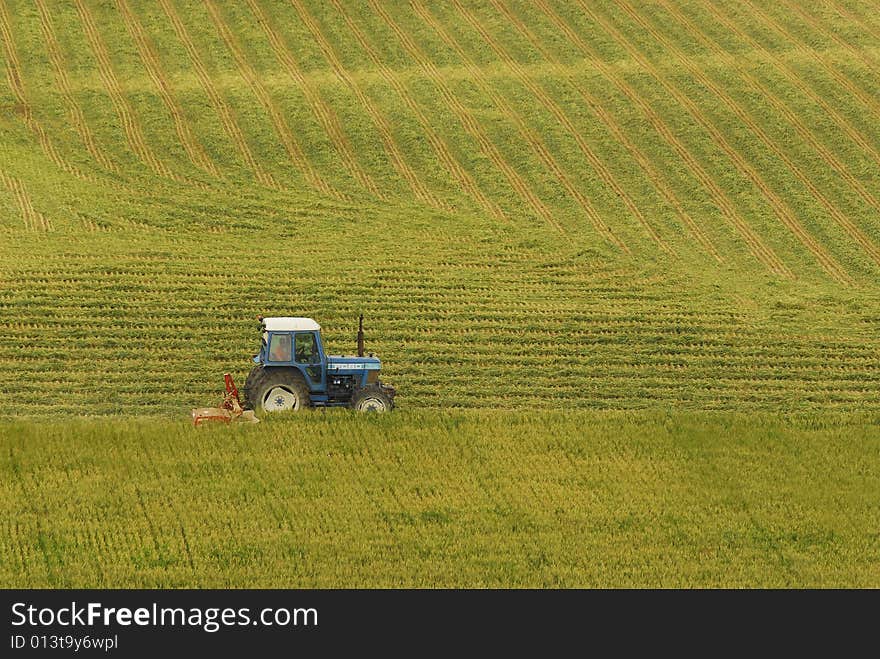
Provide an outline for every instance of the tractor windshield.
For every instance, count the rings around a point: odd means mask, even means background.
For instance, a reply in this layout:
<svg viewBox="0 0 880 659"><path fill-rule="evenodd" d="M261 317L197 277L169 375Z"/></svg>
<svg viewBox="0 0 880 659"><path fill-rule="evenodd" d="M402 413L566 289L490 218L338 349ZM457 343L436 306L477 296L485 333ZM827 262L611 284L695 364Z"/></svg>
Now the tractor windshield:
<svg viewBox="0 0 880 659"><path fill-rule="evenodd" d="M299 333L296 335L295 346L296 362L306 364L315 364L320 363L320 356L318 352L317 342L313 333Z"/></svg>

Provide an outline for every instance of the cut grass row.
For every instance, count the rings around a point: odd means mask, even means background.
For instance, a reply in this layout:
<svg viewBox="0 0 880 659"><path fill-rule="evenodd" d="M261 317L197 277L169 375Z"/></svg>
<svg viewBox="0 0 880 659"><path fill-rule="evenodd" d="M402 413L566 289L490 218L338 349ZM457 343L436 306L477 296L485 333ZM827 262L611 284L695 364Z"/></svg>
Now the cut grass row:
<svg viewBox="0 0 880 659"><path fill-rule="evenodd" d="M182 113L169 112L171 133L186 134L185 126L202 125L193 122L191 118L183 116L191 104L176 103L175 76L161 73L173 71L175 67L161 61L169 33L178 41L186 35L190 41L197 39L193 42L194 48L188 48L190 53L194 52L205 53L200 59L206 60L200 64L190 62L197 70L201 70L201 86L205 87L205 80L217 80L229 74L240 75L247 88L256 93L256 99L262 99L260 103L265 111L266 123L269 127L273 126L276 137L284 144L289 156L304 172L305 179L310 182L318 189L327 192L331 185L335 189L351 189L352 185L347 179L340 179L336 170L345 168L330 168L334 172L326 178L334 178L332 184L324 180L325 176L309 163L314 154L321 150L310 144L307 151L294 140L292 130L288 124L287 116L299 116L310 107L315 111L317 130L323 130L326 139L337 145L336 152L343 154L342 160L349 163L347 169L353 172L354 179L360 179L362 184L366 186L366 181L378 180L377 176L370 171L370 167L351 159L355 149L343 146L347 136L341 132L340 124L332 117L339 116L340 110L335 107L336 97L325 91L321 84L311 82L314 70L300 69L299 58L300 54L295 58L292 52L286 51L278 25L282 25L272 13L280 10L274 7L267 9L255 4L253 10L263 12L265 20L262 24L270 27L269 37L259 28L260 41L255 41L251 34L242 27L244 18L239 11L231 12L217 7L204 13L209 20L193 24L189 28L183 27L183 20L178 14L177 21L170 21L168 12L176 11L169 3L160 14L170 24L161 31L147 35L145 31L154 29L155 20L144 21L143 30L139 30L132 21L131 12L100 12L101 20L100 24L96 23L92 15L94 11L88 8L88 4L82 2L79 11L79 21L86 36L85 41L90 46L98 66L94 69L100 79L111 102L111 106L122 121L129 148L147 164L155 170L159 161L149 157L150 146L146 143L153 143L153 138L158 136L151 135L149 140L142 134L145 130L140 128L135 116L143 111L143 103L134 104L135 95L132 91L124 90L120 87L114 69L120 66L126 73L126 79L137 80L136 69L141 69L141 75L152 79L151 85L155 88L150 95L154 95L159 102L154 104L159 107L178 108ZM431 117L445 115L443 109L435 104L439 99L443 104L453 103L452 108L458 108L455 112L464 123L464 127L443 123L443 137L435 135L436 139L429 140L435 148L445 152L448 157L442 159L461 183L468 184L464 186L466 194L473 198L484 208L491 208L493 202L489 202L489 198L497 196L497 185L502 182L493 175L490 186L482 182L486 171L482 168L463 174L470 166L461 154L465 153L467 149L459 145L461 140L469 135L480 138L476 141L481 144L491 161L493 168L504 173L502 179L506 179L520 197L525 205L515 204L505 210L505 214L513 213L518 214L525 208L527 214L539 211L538 215L556 222L557 211L540 197L547 193L536 194L534 185L531 181L549 174L559 179L559 174L567 165L557 161L556 149L541 149L538 156L522 160L518 158L513 159L495 146L497 139L491 139L492 133L482 127L482 118L458 101L458 92L453 93L446 80L443 68L433 68L432 58L440 55L436 52L425 50L426 46L416 43L410 34L422 36L420 32L410 29L413 22L423 20L415 12L405 11L406 27L395 35L393 31L388 29L390 19L396 25L402 15L391 16L391 12L401 14L397 9L390 8L386 10L386 18L381 21L386 24L384 28L358 14L355 18L357 28L355 48L362 49L366 43L368 49L372 48L372 60L378 69L387 71L383 81L390 84L393 79L399 93L402 89L409 98L408 109L410 116L407 122L412 123L414 108L416 117L421 117L418 122L421 126L415 130L424 130L426 125L432 123ZM505 11L509 17L515 18L518 27L514 27L514 34L519 43L516 48L511 46L509 32L494 34L487 28L482 28L480 39L486 42L500 66L506 67L517 82L524 85L533 98L528 101L528 105L520 109L521 102L521 94L515 93L496 94L495 97L502 100L503 108L509 109L507 123L514 112L516 117L526 118L532 116L531 111L524 109L536 102L549 112L557 124L561 124L568 136L562 135L563 140L573 141L566 149L573 148L583 156L594 152L595 158L587 158L599 172L605 172L601 177L600 187L609 187L612 191L617 190L617 194L611 196L621 198L625 202L616 210L604 206L593 217L605 217L614 218L615 225L628 223L624 216L629 212L644 219L650 217L649 226L653 221L653 214L646 210L666 206L660 216L671 216L681 218L685 216L674 209L675 205L671 200L669 192L677 189L670 184L669 190L660 189L659 195L656 184L650 197L646 199L639 190L630 189L630 183L619 180L616 175L611 173L612 169L605 169L605 162L614 163L614 171L626 170L625 164L629 162L631 166L639 163L632 150L605 151L602 143L595 144L584 141L581 135L586 134L583 130L585 117L581 114L575 116L569 115L569 109L560 105L533 82L527 70L522 68L517 58L522 56L523 43L528 43L528 30L534 30L542 21L551 20L554 15L559 16L556 9L541 7L541 13L550 15L536 20L532 13L526 12L523 18L502 7L494 7L493 12L499 16L505 16ZM863 271L867 267L857 255L858 250L868 250L866 256L870 256L871 252L868 248L874 245L872 238L860 224L861 220L850 220L845 212L837 212L835 216L839 224L843 225L855 245L849 245L837 238L829 249L824 242L819 242L809 230L803 229L802 213L799 209L795 211L789 210L791 202L784 196L788 194L788 189L778 192L774 191L770 196L764 195L772 204L790 229L797 229L796 233L800 236L809 251L820 256L819 263L824 265L826 270L831 271L833 275L845 280L853 269ZM725 202L720 204L723 214L732 221L740 235L736 240L744 240L751 245L753 250L770 268L780 272L792 272L789 262L799 269L807 266L803 263L805 257L789 244L790 240L776 230L769 228L762 219L759 223L759 230L752 230L749 223L752 219L761 217L760 210L755 217L756 208L748 208L740 210ZM422 70L429 72L428 78L435 89L433 93L427 96L423 95L423 85L416 86L412 80L404 89L397 80L396 61L385 51L380 53L370 42L383 43L383 30L388 30L391 37L401 42L397 47L404 49L403 56L412 63L414 58L418 53L417 61ZM667 143L670 135L674 135L673 151L687 163L692 173L696 174L696 178L714 201L724 201L723 187L714 181L721 179L713 172L701 171L706 165L694 165L698 162L693 157L693 144L685 146L680 136L691 137L677 130L669 131L665 119L661 127L658 116L654 114L654 124ZM8 73L20 102L32 113L31 106L38 109L48 117L53 117L51 111L52 95L45 98L30 99L26 96L27 88L22 75L22 67L27 68L27 61L23 61L16 53L17 48L7 46ZM266 66L279 67L279 57L283 65L281 69L296 78L299 71L298 80L302 83L309 82L305 86L309 91L304 101L299 102L303 107L296 112L289 112L289 99L278 95L277 87L266 82L269 71ZM107 52L104 41L110 33L104 26L119 18L119 16L127 17L129 27L136 38L132 41L137 60L132 60L128 56L119 58L117 54L125 53L125 49L115 46L113 51L117 61L111 62L105 56ZM722 148L728 157L738 156L733 159L739 163L740 170L746 173L751 181L763 180L764 173L755 168L759 166L740 157L740 150L730 143L727 134L728 129L723 123L719 129L713 122L704 125L711 127L710 133L714 141L722 146L727 145L731 148ZM228 120L222 122L226 127L226 132L234 136L237 130L232 128L229 120L238 123L245 118L252 129L253 116L240 105L239 99L236 99L234 113L222 110L218 112ZM50 140L42 123L42 116L41 121L31 120L35 135L42 141L46 142L45 149L49 155L59 166L69 164L65 159L58 156L58 150ZM71 104L71 97L65 90L65 83L60 83L61 92L58 96L62 102L59 110L66 105L69 112L76 112L73 108L79 108L85 116L92 116L91 104L77 99ZM636 58L643 67L651 66L641 53L635 48L643 45L637 41L628 39L625 32L620 32L619 47L626 49L630 56ZM703 110L687 98L679 89L680 81L671 78L670 87L663 87L667 91L674 90L677 101L690 109L698 119L703 116ZM433 20L443 20L447 28L462 29L457 23L467 24L466 16L473 10L461 6L457 11L457 19L439 15ZM874 193L867 183L860 180L853 174L848 181L847 187L851 187L864 199L868 200L874 197ZM627 242L635 242L641 245L640 250L651 250L642 242L647 239L647 244L658 239L664 244L668 244L668 240L656 234L652 240L650 231L640 238L630 230L626 230ZM59 48L69 49L67 34L60 37L56 36L56 45L48 44L49 59L58 62ZM225 85L223 91L215 87L213 92L207 91L208 95L214 99L210 104L217 108L230 103L220 95L229 93ZM387 99L381 99L372 95L374 116L399 116L384 108L379 103L387 103ZM577 88L585 92L589 89L583 84L578 84L574 74L561 75L561 70L557 69L562 77L555 76L555 84L577 84ZM704 236L710 244L725 243L729 238L718 240L717 227L705 227ZM544 52L539 54L540 59L554 65L553 49L557 47L548 41ZM477 57L477 51L473 51L473 55L468 55L469 42L463 41L457 54L453 52L453 57L461 61L462 57ZM671 36L660 35L655 29L654 37L669 50L676 47ZM546 134L545 129L523 124L519 126L520 133L526 130L526 135L537 135ZM320 23L327 20L326 12L315 12L312 28L329 30ZM827 208L836 208L837 201L828 197L829 193L821 192L816 187L814 192L820 195L820 201L825 199ZM593 196L591 191L588 197L585 192L569 185L568 194L583 200ZM809 149L821 144L817 139L808 138L808 133L802 133L801 138ZM778 255L778 249L771 248L767 241L771 236L776 244L781 242L784 248L783 258ZM602 21L599 25L606 27L607 19L603 18L601 12L605 9L586 14L596 20ZM67 29L67 20L58 20L54 26L54 33ZM780 99L777 110L784 115L790 99ZM114 31L112 38L113 43L120 43L120 35L128 35L128 31ZM83 136L85 144L84 149L90 152L96 150L97 141L90 146L89 140ZM705 82L709 78L704 76L699 68L693 68L691 73ZM798 172L800 181L811 180L812 172ZM222 59L217 59L218 45L226 47L227 53ZM644 100L648 96L642 96L643 92L638 86L629 86L630 92L635 91ZM324 57L319 46L306 44L306 48L316 49L319 57ZM253 148L247 145L246 150L241 150L241 143L246 139L242 133L238 151L245 153ZM454 149L449 146L439 147L446 142L454 136ZM298 10L292 6L285 15L297 16ZM396 144L398 150L410 147L397 139ZM189 148L180 150L190 152L190 160L196 145L190 143ZM14 31L9 28L6 42L15 38ZM634 12L630 18L635 21L644 20L641 16ZM775 138L766 136L765 143L775 144ZM297 136L313 134L311 130L304 132L297 130ZM612 107L604 111L606 117L615 113ZM682 198L688 195L685 191L679 191L675 197ZM315 56L304 56L304 62L314 61ZM591 96L610 103L611 99L604 99L600 94ZM779 150L784 157L784 161L790 163L795 162ZM43 11L38 17L43 23L47 21ZM527 177L520 173L523 169L531 170ZM481 19L467 29L474 29L474 25L482 26ZM602 58L607 57L603 51L594 55ZM424 161L424 157L416 158L408 157L415 161ZM337 66L344 66L344 60L338 60ZM376 144L382 142L381 135L375 139ZM249 159L245 154L245 160L257 161L252 155ZM421 186L429 190L428 184L422 181ZM43 32L49 36L51 30L43 28ZM206 46L209 38L213 41L213 46ZM477 192L482 186L489 192ZM169 174L168 167L163 167L163 173ZM540 43L540 36L536 36L534 43ZM85 131L78 129L82 135L88 134L88 129ZM357 102L356 96L349 90L351 97ZM840 193L839 185L832 193ZM502 54L507 52L511 54L505 59ZM746 82L756 79L746 76ZM568 174L564 174L562 181L568 179ZM151 43L162 47L154 49ZM332 66L332 63L327 63L325 57L325 66ZM90 103L97 99L93 97L88 99ZM655 67L652 71L656 76L658 72ZM42 101L49 101L50 105L46 106ZM626 132L622 130L618 133L625 136ZM137 91L137 98L144 92ZM209 36L207 32L212 30L214 34ZM327 127L335 128L328 133ZM282 175L290 177L289 171ZM845 219L844 223L839 222L841 217ZM375 121L372 126L371 130L375 130ZM150 126L156 125L151 119ZM743 68L740 73L748 73ZM503 139L498 144L506 144ZM505 203L510 203L511 199L506 199ZM674 114L674 110L670 108L669 112ZM701 154L700 159L708 157ZM63 112L59 112L55 117L60 116ZM271 27L272 23L276 23L276 27ZM149 64L144 69L144 62ZM185 147L188 140L183 140ZM58 74L60 80L64 75ZM57 121L56 117L49 122ZM365 96L370 90L363 92ZM283 139L285 135L291 139ZM568 23L568 18L562 20ZM632 29L630 24L626 29ZM100 30L104 34L97 34ZM246 39L237 35L244 35ZM439 90L439 97L435 94ZM572 228L570 224L565 228ZM534 145L539 143L533 140ZM344 10L351 12L350 8ZM229 44L234 44L230 49ZM193 138L199 139L200 135ZM273 169L278 171L273 164ZM513 122L516 128L517 122ZM355 22L350 20L351 25ZM387 145L387 134L385 141ZM526 32L522 33L523 28Z"/></svg>
<svg viewBox="0 0 880 659"><path fill-rule="evenodd" d="M351 347L350 327L361 310L370 318L370 346L383 357L388 377L401 388L401 407L673 407L727 409L877 409L877 264L851 234L822 215L821 195L874 242L880 229L868 200L880 190L868 153L854 139L833 140L841 121L872 144L878 134L850 114L859 102L841 94L827 96L840 116L825 116L821 105L799 93L780 63L796 68L812 59L769 45L751 21L720 7L751 41L726 28L719 40L695 31L703 4L671 6L668 22L612 10L618 3L591 4L580 11L564 5L382 5L384 15L362 7L311 3L187 6L168 0L154 7L82 2L98 35L89 39L77 6L26 5L13 0L3 5L1 105L20 108L0 118L4 141L0 167L0 398L16 414L123 413L178 414L214 398L224 370L243 378L256 343L254 314L311 314L325 326L331 348ZM835 282L774 213L765 195L734 167L705 127L710 125L796 216L797 222L858 286ZM130 145L90 42L112 54L109 66L145 142L180 180L160 176ZM316 175L348 199L332 199L313 187L277 138L272 112L287 126ZM797 279L769 276L743 239L753 234ZM602 240L577 197L582 195L630 253ZM560 222L565 235L526 210L528 188ZM676 257L666 257L615 187L623 191ZM216 180L192 155L199 145L224 178ZM783 166L788 159L814 183L817 197ZM242 75L243 65L266 95L262 105ZM825 171L835 162L850 172L839 181ZM764 88L778 95L778 104L752 98ZM388 200L370 194L364 177L374 181ZM487 141L484 155L462 124ZM91 151L104 154L120 171L103 167ZM185 125L192 130L189 150L181 142ZM675 56L694 55L690 72ZM674 95L687 96L691 114Z"/></svg>
<svg viewBox="0 0 880 659"><path fill-rule="evenodd" d="M401 390L401 407L658 407L733 409L876 409L880 359L875 340L877 297L840 300L798 281L783 293L773 287L707 280L702 291L686 273L638 277L577 256L564 266L550 234L545 247L505 248L495 236L493 248L477 247L479 232L456 248L441 238L411 240L411 226L383 241L390 256L380 260L359 256L363 243L340 243L332 234L304 251L297 237L274 237L270 259L260 238L236 236L232 252L226 242L207 243L200 237L101 239L106 255L77 254L78 248L64 241L39 244L4 264L0 300L0 401L16 414L121 413L185 414L189 407L212 402L218 395L222 372L230 371L241 383L258 342L253 316L304 313L320 320L331 352L351 352L353 323L360 311L368 317L368 347L382 357L387 378ZM318 231L326 217L301 221L298 228ZM379 222L361 226L368 236L385 234ZM742 295L751 297L753 308L740 305ZM500 254L509 265L498 268ZM687 299L678 294L687 285Z"/></svg>

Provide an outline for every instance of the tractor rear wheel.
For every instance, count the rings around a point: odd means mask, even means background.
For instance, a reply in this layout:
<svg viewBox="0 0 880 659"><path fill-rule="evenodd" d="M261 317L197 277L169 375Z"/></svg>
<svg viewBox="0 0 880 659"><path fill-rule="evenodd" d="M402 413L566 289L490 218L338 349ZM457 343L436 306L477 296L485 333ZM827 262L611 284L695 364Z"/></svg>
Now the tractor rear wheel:
<svg viewBox="0 0 880 659"><path fill-rule="evenodd" d="M394 405L393 398L379 385L371 384L357 390L353 395L351 401L351 407L356 410L362 412L384 412L391 411Z"/></svg>
<svg viewBox="0 0 880 659"><path fill-rule="evenodd" d="M242 400L241 402L243 409L254 409L254 406L249 397L249 392L252 390L257 377L263 369L262 365L257 365L252 367L247 376L244 385L241 390L242 396Z"/></svg>
<svg viewBox="0 0 880 659"><path fill-rule="evenodd" d="M297 411L311 406L309 391L305 381L300 371L294 368L275 367L269 368L258 367L252 370L248 377L244 388L246 401L246 407L259 411L271 412L291 410Z"/></svg>

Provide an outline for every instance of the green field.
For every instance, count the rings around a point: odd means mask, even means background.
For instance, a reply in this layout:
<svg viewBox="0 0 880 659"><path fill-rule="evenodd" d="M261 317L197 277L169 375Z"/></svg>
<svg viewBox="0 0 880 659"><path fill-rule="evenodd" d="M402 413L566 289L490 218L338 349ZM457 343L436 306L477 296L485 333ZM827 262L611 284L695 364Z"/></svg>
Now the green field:
<svg viewBox="0 0 880 659"><path fill-rule="evenodd" d="M868 0L478 1L217 0L99 1L0 0L0 407L0 461L3 585L877 585L877 425L880 397L880 14ZM242 384L259 343L255 315L304 315L319 320L331 352L352 352L359 313L366 316L367 348L382 357L384 377L398 388L398 412L383 420L361 420L339 411L265 423L252 429L194 431L185 426L190 407L216 403L227 370ZM383 469L400 470L384 490ZM196 521L210 492L209 517Z"/></svg>
<svg viewBox="0 0 880 659"><path fill-rule="evenodd" d="M696 415L637 412L543 412L537 433L534 414L493 411L415 412L365 417L342 411L268 420L258 426L193 430L181 422L144 420L0 425L0 439L9 450L0 455L0 505L0 585L37 587L344 587L749 587L875 587L880 581L880 428L874 419L806 416L788 421L726 413Z"/></svg>

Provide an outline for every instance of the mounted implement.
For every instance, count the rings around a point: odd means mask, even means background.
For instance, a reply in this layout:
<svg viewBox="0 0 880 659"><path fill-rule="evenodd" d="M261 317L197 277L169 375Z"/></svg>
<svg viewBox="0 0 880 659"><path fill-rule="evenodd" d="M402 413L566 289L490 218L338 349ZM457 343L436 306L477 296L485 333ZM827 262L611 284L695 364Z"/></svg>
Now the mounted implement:
<svg viewBox="0 0 880 659"><path fill-rule="evenodd" d="M194 425L198 426L206 422L218 422L229 423L233 421L243 421L257 424L260 420L255 417L253 411L244 410L241 404L238 391L230 374L226 372L224 379L226 392L223 401L218 407L210 408L194 408L191 413Z"/></svg>
<svg viewBox="0 0 880 659"><path fill-rule="evenodd" d="M258 318L262 342L260 351L253 359L255 364L248 376L244 386L244 409L269 412L304 409L310 407L348 407L361 411L387 412L393 409L396 389L379 381L380 360L371 354L364 356L363 316L361 314L357 339L358 356L342 356L326 355L319 325L311 318L293 317Z"/></svg>

